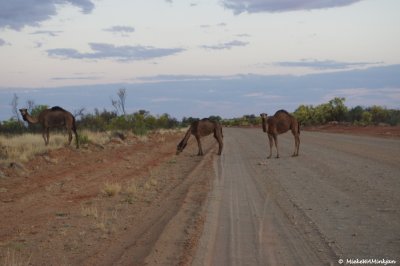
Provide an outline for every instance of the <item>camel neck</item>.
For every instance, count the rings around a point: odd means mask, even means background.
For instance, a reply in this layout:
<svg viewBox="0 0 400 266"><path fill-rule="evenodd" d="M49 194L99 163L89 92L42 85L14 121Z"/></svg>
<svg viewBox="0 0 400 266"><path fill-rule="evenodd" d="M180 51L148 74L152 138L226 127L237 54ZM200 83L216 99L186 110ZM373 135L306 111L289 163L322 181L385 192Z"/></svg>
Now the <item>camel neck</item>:
<svg viewBox="0 0 400 266"><path fill-rule="evenodd" d="M183 142L185 145L187 143L191 135L191 133L192 127L190 127L186 133L184 137Z"/></svg>
<svg viewBox="0 0 400 266"><path fill-rule="evenodd" d="M37 124L39 122L37 117L32 117L31 115L27 114L26 117L26 121L31 124Z"/></svg>

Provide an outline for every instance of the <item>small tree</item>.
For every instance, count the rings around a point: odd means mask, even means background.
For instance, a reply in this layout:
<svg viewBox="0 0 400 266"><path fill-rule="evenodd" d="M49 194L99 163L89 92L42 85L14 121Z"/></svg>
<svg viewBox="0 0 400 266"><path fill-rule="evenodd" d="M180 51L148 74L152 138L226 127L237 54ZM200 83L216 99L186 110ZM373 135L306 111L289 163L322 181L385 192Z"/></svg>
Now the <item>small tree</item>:
<svg viewBox="0 0 400 266"><path fill-rule="evenodd" d="M13 98L10 105L11 105L13 117L15 117L16 118L19 123L20 121L20 119L18 109L18 98L19 98L16 93L14 93Z"/></svg>
<svg viewBox="0 0 400 266"><path fill-rule="evenodd" d="M31 113L35 107L36 106L34 102L34 100L28 99L26 103L28 111Z"/></svg>
<svg viewBox="0 0 400 266"><path fill-rule="evenodd" d="M330 117L333 121L344 121L346 115L348 111L348 110L344 103L345 102L345 98L342 98L336 97L328 102L331 107L331 111L330 109L331 114Z"/></svg>
<svg viewBox="0 0 400 266"><path fill-rule="evenodd" d="M126 115L125 105L126 99L126 89L124 88L120 88L117 93L118 98L117 100L113 99L111 99L111 102L113 106L118 114Z"/></svg>

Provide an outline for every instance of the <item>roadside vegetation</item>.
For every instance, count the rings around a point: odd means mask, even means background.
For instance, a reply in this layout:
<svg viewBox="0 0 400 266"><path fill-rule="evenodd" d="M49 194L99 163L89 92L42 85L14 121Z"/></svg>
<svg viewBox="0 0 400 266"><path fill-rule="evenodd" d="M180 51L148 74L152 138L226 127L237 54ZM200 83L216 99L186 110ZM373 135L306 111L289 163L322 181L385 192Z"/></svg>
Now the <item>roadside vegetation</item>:
<svg viewBox="0 0 400 266"><path fill-rule="evenodd" d="M345 98L340 98L336 97L328 102L316 106L310 105L300 105L292 114L297 118L301 125L310 126L323 125L329 123L338 123L363 126L376 125L396 126L400 125L400 110L396 109L388 109L385 107L375 105L367 107L357 106L349 108L345 104ZM262 124L259 115L250 114L252 115L245 115L239 118L227 119L222 120L223 125L228 126L254 126ZM274 115L272 113L268 115Z"/></svg>

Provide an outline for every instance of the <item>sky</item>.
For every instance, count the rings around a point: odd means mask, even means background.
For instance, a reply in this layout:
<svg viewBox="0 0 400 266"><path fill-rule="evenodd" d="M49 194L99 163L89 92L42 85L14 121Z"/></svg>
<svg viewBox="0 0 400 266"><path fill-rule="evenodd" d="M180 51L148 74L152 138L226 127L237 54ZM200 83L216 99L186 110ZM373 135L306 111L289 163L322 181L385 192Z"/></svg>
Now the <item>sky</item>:
<svg viewBox="0 0 400 266"><path fill-rule="evenodd" d="M398 109L400 104L400 0L173 0L0 0L0 121L12 117L10 102L16 93L19 107L26 107L27 100L33 100L36 104L59 105L72 111L82 108L90 112L95 108L112 110L111 99L116 98L117 89L125 88L127 92L127 109L130 113L144 108L154 114L168 113L177 118L186 116L201 117L219 115L226 118L285 109L292 111L301 104L317 105L336 97L345 97L347 106L369 106L375 104Z"/></svg>

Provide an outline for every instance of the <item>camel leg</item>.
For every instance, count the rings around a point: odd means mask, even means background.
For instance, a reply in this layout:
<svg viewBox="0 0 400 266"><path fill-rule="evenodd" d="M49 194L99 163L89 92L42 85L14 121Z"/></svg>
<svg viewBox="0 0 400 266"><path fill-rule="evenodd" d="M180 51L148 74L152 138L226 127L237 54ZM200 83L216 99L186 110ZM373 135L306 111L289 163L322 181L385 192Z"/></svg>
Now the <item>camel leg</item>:
<svg viewBox="0 0 400 266"><path fill-rule="evenodd" d="M203 154L202 147L200 139L201 138L197 135L195 136L197 141L199 150L198 152L198 156L202 156Z"/></svg>
<svg viewBox="0 0 400 266"><path fill-rule="evenodd" d="M219 139L218 143L219 141L219 148L218 155L221 155L222 153L223 146L223 142L222 139Z"/></svg>
<svg viewBox="0 0 400 266"><path fill-rule="evenodd" d="M292 155L292 157L298 156L297 155L298 140L298 138L297 134L293 134L295 142L294 145L294 151Z"/></svg>
<svg viewBox="0 0 400 266"><path fill-rule="evenodd" d="M278 140L277 135L274 134L273 137L275 145L275 149L276 147L277 154L276 158L277 158L281 157L279 155Z"/></svg>
<svg viewBox="0 0 400 266"><path fill-rule="evenodd" d="M71 129L68 129L68 145L70 145L72 140L72 133Z"/></svg>
<svg viewBox="0 0 400 266"><path fill-rule="evenodd" d="M43 129L42 134L42 136L44 140L46 147L48 143L46 137L46 129Z"/></svg>
<svg viewBox="0 0 400 266"><path fill-rule="evenodd" d="M46 131L46 138L47 140L46 145L50 144L49 143L49 132L50 128L47 128Z"/></svg>
<svg viewBox="0 0 400 266"><path fill-rule="evenodd" d="M300 139L300 137L298 133L296 136L297 143L296 152L296 156L300 155L299 154Z"/></svg>
<svg viewBox="0 0 400 266"><path fill-rule="evenodd" d="M268 134L269 143L270 151L269 156L266 158L270 159L272 157L272 153L273 141L272 135Z"/></svg>
<svg viewBox="0 0 400 266"><path fill-rule="evenodd" d="M79 147L79 141L77 131L74 127L73 131L75 136L76 146L77 150Z"/></svg>
<svg viewBox="0 0 400 266"><path fill-rule="evenodd" d="M214 134L215 139L217 140L219 144L219 148L218 155L221 155L223 147L223 143L222 138L221 136L218 136Z"/></svg>

